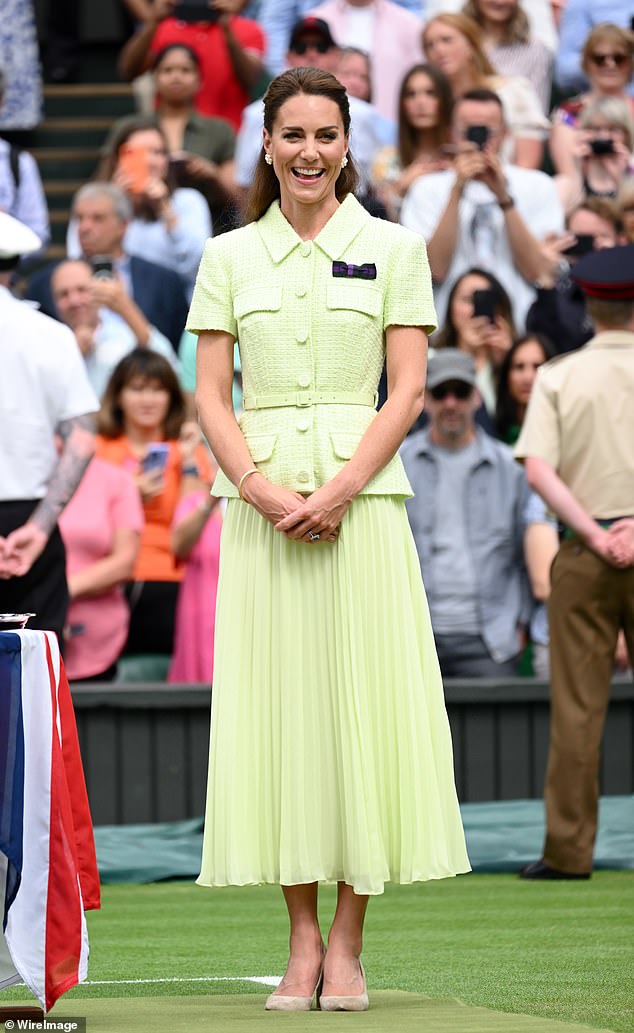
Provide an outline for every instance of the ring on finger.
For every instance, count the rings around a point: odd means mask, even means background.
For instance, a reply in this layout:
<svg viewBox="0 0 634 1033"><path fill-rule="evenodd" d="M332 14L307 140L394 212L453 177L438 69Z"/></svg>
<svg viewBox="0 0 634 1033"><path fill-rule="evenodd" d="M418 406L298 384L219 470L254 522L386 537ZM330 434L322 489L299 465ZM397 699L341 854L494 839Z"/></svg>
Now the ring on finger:
<svg viewBox="0 0 634 1033"><path fill-rule="evenodd" d="M309 530L307 533L308 536L310 541L318 541L320 538L320 533Z"/></svg>

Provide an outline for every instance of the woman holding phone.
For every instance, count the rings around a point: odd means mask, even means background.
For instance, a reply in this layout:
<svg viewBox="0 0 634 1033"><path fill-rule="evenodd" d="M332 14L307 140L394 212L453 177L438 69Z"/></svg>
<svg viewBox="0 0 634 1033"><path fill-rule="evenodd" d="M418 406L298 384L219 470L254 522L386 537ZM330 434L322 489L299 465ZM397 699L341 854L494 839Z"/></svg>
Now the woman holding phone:
<svg viewBox="0 0 634 1033"><path fill-rule="evenodd" d="M102 161L96 178L114 182L127 193L133 204L134 216L127 227L124 243L126 253L145 258L174 270L179 274L187 293L191 295L197 267L207 238L211 235L212 227L208 205L200 193L194 189L176 187L169 166L169 150L166 137L153 118L140 117L129 121L113 137L108 155ZM79 257L81 253L75 223L70 221L67 238L68 257Z"/></svg>
<svg viewBox="0 0 634 1033"><path fill-rule="evenodd" d="M176 605L183 570L172 550L172 534L175 512L180 501L192 492L200 492L211 479L211 464L196 424L185 421L185 400L172 367L161 355L142 349L137 349L123 358L113 372L103 399L98 421L97 455L129 471L133 477L142 502L145 520L139 552L127 593L131 610L131 622L125 653L172 654Z"/></svg>

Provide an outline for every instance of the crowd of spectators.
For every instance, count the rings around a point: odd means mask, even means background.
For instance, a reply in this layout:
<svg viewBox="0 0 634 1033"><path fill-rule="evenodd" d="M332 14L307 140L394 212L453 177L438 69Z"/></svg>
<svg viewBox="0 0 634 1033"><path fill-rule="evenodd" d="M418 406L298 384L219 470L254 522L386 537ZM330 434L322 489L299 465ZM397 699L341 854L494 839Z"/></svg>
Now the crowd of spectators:
<svg viewBox="0 0 634 1033"><path fill-rule="evenodd" d="M0 208L29 225L43 242L40 255L17 274L13 288L72 330L100 405L96 455L59 525L67 547L70 600L64 647L71 678L113 680L120 655L153 654L171 660L169 678L177 682L212 679L215 596L223 505L208 495L216 465L194 421L195 339L183 329L204 240L238 225L261 147L262 95L270 78L286 67L309 65L338 74L350 94L351 148L360 172L359 198L373 215L399 222L426 238L440 326L431 337L426 411L403 445L403 457L416 494L407 506L423 570L442 668L447 675L548 674L548 571L558 543L558 527L511 456L540 364L583 345L594 333L582 296L569 280L570 267L586 251L634 241L634 35L625 4L612 0L278 0L200 0L180 8L179 0L124 0L133 28L118 57L120 77L134 82L139 111L114 123L103 142L99 167L74 196L63 261L45 262L50 222L38 167L30 152L2 138L3 129L30 128L37 120L37 67L19 105L15 89L19 71L0 46ZM239 352L236 348L234 403L241 403ZM31 54L33 26L16 21Z"/></svg>

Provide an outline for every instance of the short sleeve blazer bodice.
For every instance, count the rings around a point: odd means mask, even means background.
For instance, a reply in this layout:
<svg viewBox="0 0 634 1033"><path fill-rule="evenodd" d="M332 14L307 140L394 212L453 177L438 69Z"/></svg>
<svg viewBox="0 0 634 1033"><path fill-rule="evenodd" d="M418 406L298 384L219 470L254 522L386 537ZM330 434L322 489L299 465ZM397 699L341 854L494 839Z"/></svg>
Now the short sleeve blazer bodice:
<svg viewBox="0 0 634 1033"><path fill-rule="evenodd" d="M191 331L218 330L235 335L240 347L245 407L239 422L255 465L274 483L308 494L333 477L351 456L376 413L373 402L385 358L385 329L391 325L418 326L431 333L436 321L425 244L419 235L393 224L371 217L352 195L347 196L314 241L302 241L283 215L275 201L259 221L208 241L200 267L188 320ZM411 495L411 488L397 455L364 488L365 493ZM237 489L220 470L212 493L237 498Z"/></svg>

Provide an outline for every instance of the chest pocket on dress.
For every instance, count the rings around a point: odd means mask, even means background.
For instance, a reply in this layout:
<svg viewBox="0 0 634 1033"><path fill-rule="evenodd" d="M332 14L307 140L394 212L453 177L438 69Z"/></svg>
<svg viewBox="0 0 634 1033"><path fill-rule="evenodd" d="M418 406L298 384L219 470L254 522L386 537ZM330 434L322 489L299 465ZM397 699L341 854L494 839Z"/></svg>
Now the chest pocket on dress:
<svg viewBox="0 0 634 1033"><path fill-rule="evenodd" d="M345 281L347 282L329 283L327 289L327 308L335 310L345 310L364 314L371 317L377 317L381 314L383 306L383 295L381 289L356 282Z"/></svg>
<svg viewBox="0 0 634 1033"><path fill-rule="evenodd" d="M282 300L282 286L262 286L242 290L234 297L234 314L237 320L243 320L247 317L260 318L263 313L276 312L281 308Z"/></svg>

